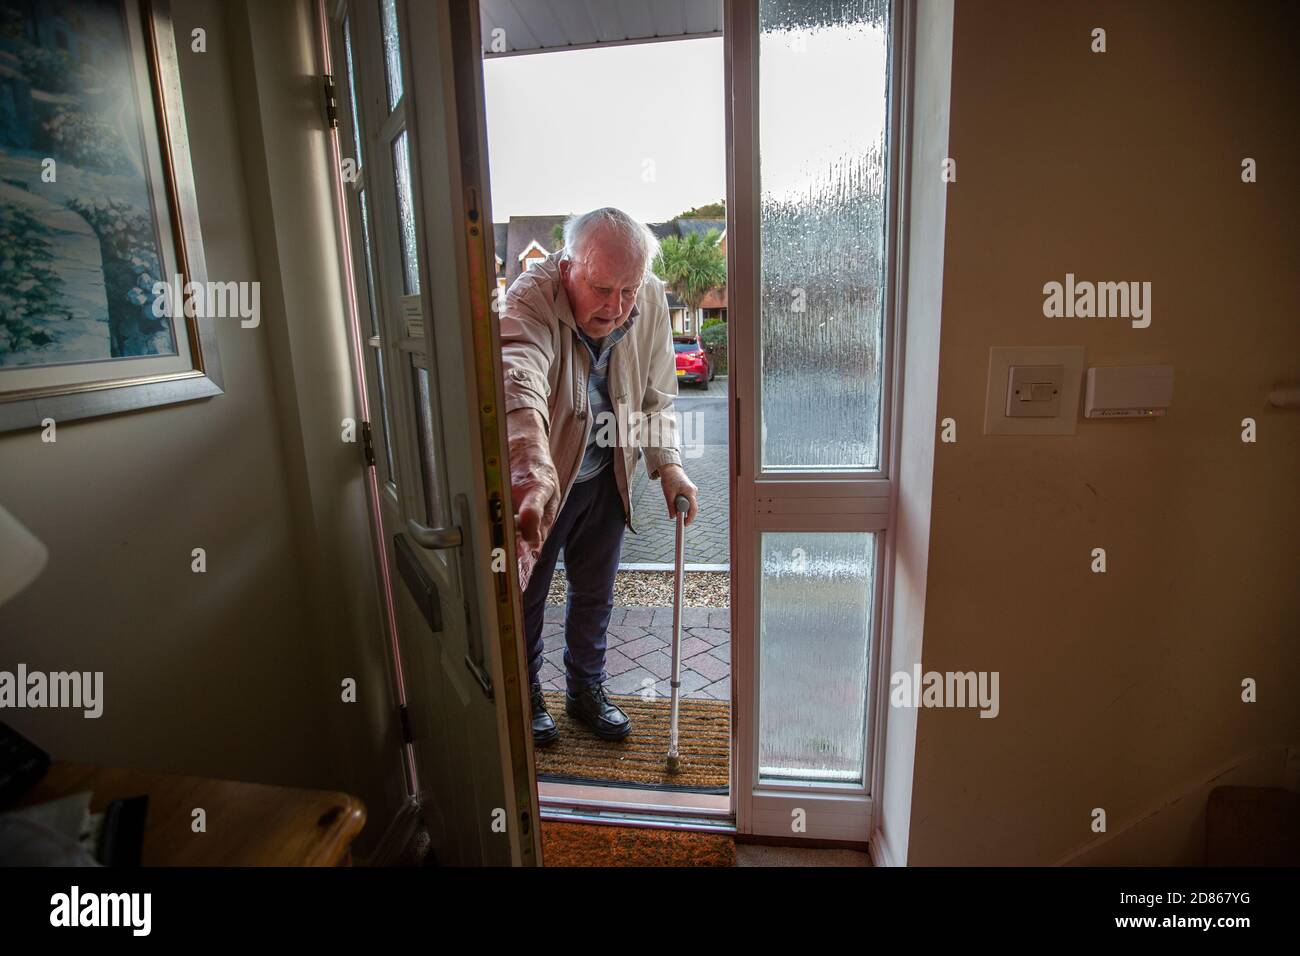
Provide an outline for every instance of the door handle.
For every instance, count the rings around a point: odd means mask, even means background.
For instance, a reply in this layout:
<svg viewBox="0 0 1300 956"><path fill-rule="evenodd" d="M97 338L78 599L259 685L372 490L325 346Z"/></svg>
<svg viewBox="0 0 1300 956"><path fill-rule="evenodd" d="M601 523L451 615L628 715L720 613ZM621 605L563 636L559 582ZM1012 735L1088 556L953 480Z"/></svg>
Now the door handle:
<svg viewBox="0 0 1300 956"><path fill-rule="evenodd" d="M406 524L408 534L422 547L429 550L441 550L459 547L463 543L462 531L460 527L454 525L442 528L430 528L408 517Z"/></svg>

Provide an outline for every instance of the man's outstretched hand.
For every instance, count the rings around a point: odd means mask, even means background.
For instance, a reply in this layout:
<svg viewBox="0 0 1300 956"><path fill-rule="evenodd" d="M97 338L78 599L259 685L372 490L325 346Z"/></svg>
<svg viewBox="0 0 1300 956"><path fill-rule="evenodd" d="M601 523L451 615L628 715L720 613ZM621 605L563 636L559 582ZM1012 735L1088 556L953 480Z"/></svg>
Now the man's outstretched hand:
<svg viewBox="0 0 1300 956"><path fill-rule="evenodd" d="M669 519L675 519L676 513L674 503L677 496L683 494L689 501L689 508L684 523L689 526L698 512L697 498L698 489L687 476L682 466L675 464L666 464L659 469L661 487L665 497Z"/></svg>
<svg viewBox="0 0 1300 956"><path fill-rule="evenodd" d="M558 478L551 458L543 424L539 413L529 407L511 411L507 417L509 457L512 500L516 523L516 549L520 572L521 589L526 589L529 576L558 512L559 502Z"/></svg>

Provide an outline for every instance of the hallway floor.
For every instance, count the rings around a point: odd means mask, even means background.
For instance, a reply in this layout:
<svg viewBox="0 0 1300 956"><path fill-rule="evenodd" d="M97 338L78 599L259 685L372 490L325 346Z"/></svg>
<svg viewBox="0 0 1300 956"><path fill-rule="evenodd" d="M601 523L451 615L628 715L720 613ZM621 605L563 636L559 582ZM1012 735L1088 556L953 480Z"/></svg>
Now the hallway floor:
<svg viewBox="0 0 1300 956"><path fill-rule="evenodd" d="M871 867L870 855L863 851L838 848L808 848L738 843L729 835L710 834L552 821L543 819L542 823L543 843L543 866L690 866L741 867ZM437 866L436 858L430 851L428 831L420 826L400 859L393 862L393 866Z"/></svg>

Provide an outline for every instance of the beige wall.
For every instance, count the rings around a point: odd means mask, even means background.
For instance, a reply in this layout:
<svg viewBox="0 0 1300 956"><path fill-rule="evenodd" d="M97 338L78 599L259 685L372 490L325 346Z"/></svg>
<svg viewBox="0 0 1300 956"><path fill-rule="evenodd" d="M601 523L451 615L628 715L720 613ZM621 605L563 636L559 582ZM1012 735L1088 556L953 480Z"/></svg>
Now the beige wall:
<svg viewBox="0 0 1300 956"><path fill-rule="evenodd" d="M1091 808L1105 807L1112 832L1248 754L1300 740L1297 561L1300 412L1269 409L1264 398L1274 382L1300 379L1300 323L1296 307L1297 222L1294 21L1269 4L1158 2L1052 3L958 2L954 27L950 145L959 177L948 189L938 416L957 419L958 442L936 446L923 653L926 670L1000 670L1001 714L991 721L968 710L920 710L908 857L910 864L1047 864L1096 839L1089 829ZM1168 418L1153 422L1082 423L1073 437L985 437L981 435L988 348L997 345L1083 345L1089 365L1173 364L1175 396ZM1068 271L1083 279L1152 281L1152 325L1140 331L1119 320L1045 319L1041 286ZM1239 422L1250 415L1259 421L1259 443L1242 444ZM1239 162L1249 155L1259 162L1260 182L1244 186ZM1259 681L1259 703L1240 702L1240 681L1249 676ZM1107 549L1109 573L1090 573L1090 550ZM1109 53L1090 53L1090 30L1106 28Z"/></svg>
<svg viewBox="0 0 1300 956"><path fill-rule="evenodd" d="M0 500L50 548L50 563L33 586L0 610L0 662L45 670L104 671L104 716L92 721L66 711L6 711L4 718L60 759L291 782L317 779L327 761L325 746L312 732L324 713L322 701L298 675L311 663L280 427L272 385L274 372L265 317L260 329L218 322L218 340L227 393L210 400L58 425L58 442L43 445L36 430L0 436ZM257 280L240 159L221 3L173 2L180 36L199 24L208 30L208 54L196 54L177 43L208 273L213 280ZM208 573L191 573L189 552L197 546L207 549Z"/></svg>
<svg viewBox="0 0 1300 956"><path fill-rule="evenodd" d="M60 425L56 445L41 444L37 431L0 436L0 501L50 547L50 565L31 588L0 610L0 667L104 671L104 716L89 721L67 711L5 711L4 718L60 759L348 790L365 798L371 821L355 849L368 853L404 795L401 753L370 545L360 451L340 441L340 421L357 414L346 340L330 202L328 142L318 111L314 7L306 0L271 5L172 0L198 201L210 279L261 281L261 326L217 323L226 394L207 401ZM346 676L358 680L358 704L342 703L339 686ZM186 39L196 25L207 30L207 53L194 53ZM191 573L190 551L207 548L208 573Z"/></svg>
<svg viewBox="0 0 1300 956"><path fill-rule="evenodd" d="M264 301L271 303L269 337L284 444L284 471L299 541L298 573L306 596L304 656L292 677L323 706L324 722L312 729L327 749L332 763L314 783L348 790L364 799L372 822L353 849L368 855L406 796L393 669L379 603L360 447L340 440L343 418L361 419L348 341L330 144L321 109L319 29L312 0L241 0L226 4L232 62L240 64L232 79L253 240L262 272ZM356 681L356 702L341 700L344 679Z"/></svg>

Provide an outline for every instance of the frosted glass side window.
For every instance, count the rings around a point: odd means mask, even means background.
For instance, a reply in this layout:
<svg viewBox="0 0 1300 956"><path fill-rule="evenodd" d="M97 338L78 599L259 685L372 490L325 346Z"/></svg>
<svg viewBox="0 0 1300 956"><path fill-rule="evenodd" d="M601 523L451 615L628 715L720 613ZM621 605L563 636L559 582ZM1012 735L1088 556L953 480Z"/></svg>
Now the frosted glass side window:
<svg viewBox="0 0 1300 956"><path fill-rule="evenodd" d="M759 622L759 782L862 783L864 778L870 635L875 566L875 534L868 532L763 532L762 536Z"/></svg>
<svg viewBox="0 0 1300 956"><path fill-rule="evenodd" d="M415 295L420 293L413 200L411 185L407 131L403 130L393 141L393 160L403 261L404 292L408 295Z"/></svg>
<svg viewBox="0 0 1300 956"><path fill-rule="evenodd" d="M403 86L400 53L400 39L395 4L395 0L381 0L381 16L384 56L385 60L389 112L395 109L403 94Z"/></svg>
<svg viewBox="0 0 1300 956"><path fill-rule="evenodd" d="M761 0L759 12L760 288L762 467L769 471L865 470L879 467L884 348L886 151L890 3L886 0Z"/></svg>

